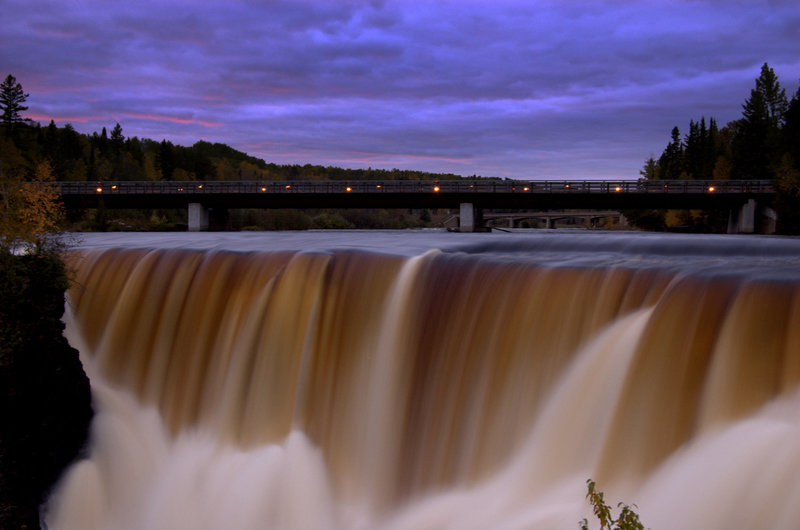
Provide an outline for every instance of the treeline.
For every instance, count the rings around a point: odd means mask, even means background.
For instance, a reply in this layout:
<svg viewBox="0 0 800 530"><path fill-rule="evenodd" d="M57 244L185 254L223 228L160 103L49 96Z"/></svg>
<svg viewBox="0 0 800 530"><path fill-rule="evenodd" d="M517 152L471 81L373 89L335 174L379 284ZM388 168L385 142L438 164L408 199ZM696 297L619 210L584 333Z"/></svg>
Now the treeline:
<svg viewBox="0 0 800 530"><path fill-rule="evenodd" d="M800 233L800 89L789 99L774 70L765 62L749 96L742 106L742 117L719 128L715 119L690 120L688 132L682 136L679 127L673 127L669 142L658 159L649 157L640 173L647 180L689 179L698 180L758 179L773 180L779 192L774 207L778 216L778 231L785 233ZM641 227L651 229L678 229L698 231L725 231L727 223L727 212L644 210L628 212L630 221Z"/></svg>
<svg viewBox="0 0 800 530"><path fill-rule="evenodd" d="M459 179L459 175L395 169L352 169L315 165L277 165L246 154L224 144L199 141L189 147L177 145L165 140L159 141L124 136L123 128L117 123L109 134L105 128L90 135L78 133L69 123L60 128L52 121L46 127L36 123L20 123L12 126L2 125L7 129L13 128L13 135L8 129L0 137L0 152L3 172L22 172L27 179L32 176L38 163L47 158L57 179L66 181L185 180L385 180Z"/></svg>

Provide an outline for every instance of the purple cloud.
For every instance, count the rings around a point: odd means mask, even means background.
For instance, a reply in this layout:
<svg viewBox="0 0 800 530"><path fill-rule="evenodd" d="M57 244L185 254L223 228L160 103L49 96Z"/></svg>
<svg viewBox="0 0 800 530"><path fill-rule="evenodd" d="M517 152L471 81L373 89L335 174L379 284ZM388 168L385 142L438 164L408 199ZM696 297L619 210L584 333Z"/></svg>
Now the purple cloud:
<svg viewBox="0 0 800 530"><path fill-rule="evenodd" d="M223 142L272 162L411 169L515 177L548 178L635 178L646 157L660 154L674 125L686 128L690 119L714 116L721 125L737 117L762 63L768 61L790 93L795 91L800 72L800 7L793 2L734 2L696 1L632 3L614 1L570 2L484 1L440 2L385 1L155 2L73 2L6 0L4 9L15 16L0 40L0 60L31 94L29 115L42 121L70 122L86 133L121 122L125 134L190 144L200 139Z"/></svg>

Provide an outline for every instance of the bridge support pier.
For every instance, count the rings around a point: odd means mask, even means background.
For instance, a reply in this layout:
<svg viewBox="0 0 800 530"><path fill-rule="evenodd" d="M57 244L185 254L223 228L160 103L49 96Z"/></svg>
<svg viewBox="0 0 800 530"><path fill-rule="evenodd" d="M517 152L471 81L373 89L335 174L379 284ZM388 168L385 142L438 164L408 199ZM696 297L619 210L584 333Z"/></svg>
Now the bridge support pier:
<svg viewBox="0 0 800 530"><path fill-rule="evenodd" d="M461 203L459 213L459 232L474 232L487 231L483 226L482 211L472 203Z"/></svg>
<svg viewBox="0 0 800 530"><path fill-rule="evenodd" d="M209 227L209 209L205 207L200 203L189 203L188 208L188 231L192 232L203 231L208 231Z"/></svg>
<svg viewBox="0 0 800 530"><path fill-rule="evenodd" d="M757 202L753 199L749 199L747 202L740 206L739 210L731 209L729 213L728 234L737 234L742 233L751 234L755 232L755 222L757 207Z"/></svg>

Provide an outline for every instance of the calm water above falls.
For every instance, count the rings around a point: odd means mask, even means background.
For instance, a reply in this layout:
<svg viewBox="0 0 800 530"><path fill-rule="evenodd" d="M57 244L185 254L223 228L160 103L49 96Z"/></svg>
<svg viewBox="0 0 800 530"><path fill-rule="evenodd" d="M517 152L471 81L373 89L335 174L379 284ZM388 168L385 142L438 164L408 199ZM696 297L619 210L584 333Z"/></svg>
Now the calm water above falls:
<svg viewBox="0 0 800 530"><path fill-rule="evenodd" d="M73 256L77 278L68 303L68 336L80 350L93 385L98 411L89 455L73 467L50 502L47 520L51 528L574 528L590 511L584 500L586 478L595 478L609 501L635 503L649 528L800 528L800 386L800 240L791 238L548 231L493 233L319 231L286 233L86 234Z"/></svg>
<svg viewBox="0 0 800 530"><path fill-rule="evenodd" d="M511 233L503 232L465 234L449 233L442 230L396 231L368 230L310 230L277 232L157 233L88 233L75 235L76 247L83 249L106 248L113 247L167 249L222 250L242 252L283 251L321 252L339 250L348 250L412 256L434 249L449 253L461 252L495 258L520 259L527 263L551 265L650 267L677 269L706 270L713 274L735 273L800 277L800 237L685 234L665 234L638 232L615 232L572 230L515 230Z"/></svg>

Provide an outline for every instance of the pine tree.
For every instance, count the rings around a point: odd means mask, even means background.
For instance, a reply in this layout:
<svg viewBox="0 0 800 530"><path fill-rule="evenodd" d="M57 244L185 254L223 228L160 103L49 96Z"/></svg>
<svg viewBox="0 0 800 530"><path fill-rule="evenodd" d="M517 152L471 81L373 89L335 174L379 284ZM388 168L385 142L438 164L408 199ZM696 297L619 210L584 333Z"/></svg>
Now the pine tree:
<svg viewBox="0 0 800 530"><path fill-rule="evenodd" d="M783 144L784 151L789 154L795 166L800 170L800 85L784 113L784 126L782 130Z"/></svg>
<svg viewBox="0 0 800 530"><path fill-rule="evenodd" d="M662 178L668 180L679 179L683 173L684 157L684 145L680 137L680 132L677 126L672 129L671 138L671 142L667 146L659 159L658 164L662 171Z"/></svg>
<svg viewBox="0 0 800 530"><path fill-rule="evenodd" d="M124 135L122 133L122 128L118 122L112 130L110 137L111 144L113 148L119 151L123 146L125 139Z"/></svg>
<svg viewBox="0 0 800 530"><path fill-rule="evenodd" d="M756 81L756 90L762 94L771 128L780 128L783 124L784 116L788 108L788 102L785 91L781 86L773 69L765 62L761 70L761 74Z"/></svg>
<svg viewBox="0 0 800 530"><path fill-rule="evenodd" d="M755 87L743 105L743 117L732 144L734 160L734 176L741 179L754 178L774 178L775 170L780 158L780 129L783 125L788 106L785 92L772 69L764 62L759 78L755 82Z"/></svg>
<svg viewBox="0 0 800 530"><path fill-rule="evenodd" d="M22 105L26 100L29 94L24 93L22 86L10 73L0 85L0 110L2 110L2 120L4 124L8 125L25 122L20 113L29 109Z"/></svg>
<svg viewBox="0 0 800 530"><path fill-rule="evenodd" d="M783 148L784 153L779 166L775 183L777 194L775 204L775 209L778 214L778 232L788 234L800 234L800 87L790 102L784 115L785 122L781 131Z"/></svg>

